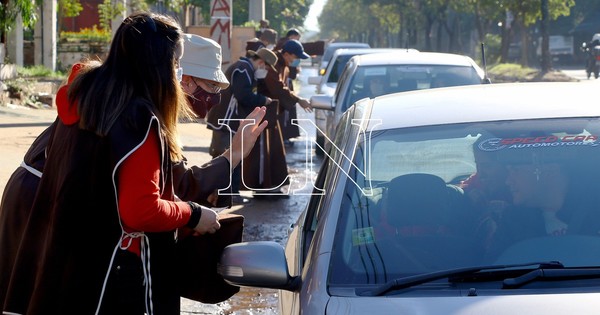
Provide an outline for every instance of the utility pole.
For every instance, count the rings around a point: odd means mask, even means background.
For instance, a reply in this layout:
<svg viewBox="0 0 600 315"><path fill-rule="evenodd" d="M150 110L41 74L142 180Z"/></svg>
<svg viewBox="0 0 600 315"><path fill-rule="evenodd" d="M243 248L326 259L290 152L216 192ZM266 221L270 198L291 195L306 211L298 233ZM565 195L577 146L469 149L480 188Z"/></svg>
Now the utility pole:
<svg viewBox="0 0 600 315"><path fill-rule="evenodd" d="M258 22L263 19L265 18L265 1L263 0L249 0L249 21L253 21Z"/></svg>

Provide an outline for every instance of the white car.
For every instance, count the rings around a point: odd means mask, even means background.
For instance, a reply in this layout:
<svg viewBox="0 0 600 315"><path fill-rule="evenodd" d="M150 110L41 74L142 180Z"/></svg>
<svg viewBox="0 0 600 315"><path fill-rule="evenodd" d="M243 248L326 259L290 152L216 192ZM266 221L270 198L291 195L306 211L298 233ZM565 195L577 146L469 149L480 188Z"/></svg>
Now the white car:
<svg viewBox="0 0 600 315"><path fill-rule="evenodd" d="M462 85L481 84L487 82L484 71L468 56L445 53L419 52L410 53L381 53L358 55L351 58L344 69L333 96L325 95L316 95L311 97L310 102L315 110L315 117L325 116L325 130L317 124L317 141L323 138L324 144L317 143L317 152L323 147L325 152L330 148L333 134L342 115L353 103L364 97L372 97L395 92L408 91ZM377 91L372 94L368 83L375 79L382 80L384 85Z"/></svg>
<svg viewBox="0 0 600 315"><path fill-rule="evenodd" d="M594 99L598 88L589 82L547 83L474 85L391 94L357 102L342 116L335 138L336 147L324 162L316 180L314 192L290 234L285 248L275 241L244 242L226 247L220 259L220 272L227 281L235 285L279 289L279 314L378 315L396 314L497 315L532 314L557 315L596 314L600 308L600 123L600 106L574 101ZM506 180L496 187L482 177L492 165L482 164L482 157L501 166ZM499 193L507 189L509 197ZM480 176L477 186L473 176Z"/></svg>
<svg viewBox="0 0 600 315"><path fill-rule="evenodd" d="M323 75L313 76L308 78L308 83L316 86L315 94L324 94L332 97L336 87L347 62L354 56L375 53L385 53L383 52L395 53L418 52L416 49L396 48L344 48L335 50L331 58ZM319 130L326 130L326 115L324 111L320 110L315 110L315 124ZM322 133L317 133L316 138L316 143L322 147L324 144L324 137ZM323 151L321 150L316 150L317 154L321 155Z"/></svg>
<svg viewBox="0 0 600 315"><path fill-rule="evenodd" d="M329 43L326 47L321 60L318 71L320 75L324 74L332 57L334 53L337 49L350 48L370 48L370 45L368 43L356 42L334 42L333 43Z"/></svg>

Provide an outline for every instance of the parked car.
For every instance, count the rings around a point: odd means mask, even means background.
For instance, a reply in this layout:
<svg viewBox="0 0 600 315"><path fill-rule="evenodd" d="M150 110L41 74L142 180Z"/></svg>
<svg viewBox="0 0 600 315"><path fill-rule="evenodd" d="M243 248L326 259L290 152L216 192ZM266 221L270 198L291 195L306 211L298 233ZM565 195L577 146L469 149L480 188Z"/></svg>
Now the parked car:
<svg viewBox="0 0 600 315"><path fill-rule="evenodd" d="M328 44L323 54L319 68L319 74L322 75L324 74L330 61L332 57L334 52L338 49L349 48L370 48L370 45L368 43L356 42L334 42Z"/></svg>
<svg viewBox="0 0 600 315"><path fill-rule="evenodd" d="M308 78L308 83L316 86L315 94L324 94L332 97L339 79L347 63L353 56L366 54L387 52L394 53L419 52L415 49L399 48L343 48L335 50L333 54L324 74L323 75L313 76ZM316 127L320 130L326 130L326 116L324 111L320 110L315 110L315 121ZM324 144L324 137L322 133L316 132L316 143L323 147ZM323 150L316 150L317 154L322 155Z"/></svg>
<svg viewBox="0 0 600 315"><path fill-rule="evenodd" d="M484 72L470 57L456 54L423 52L401 54L395 53L380 53L355 56L346 64L333 96L323 95L316 95L310 98L310 102L315 110L315 116L325 116L325 128L317 131L317 154L322 146L328 152L333 134L341 116L354 102L365 97L373 97L389 93L461 85L482 84L486 81ZM379 90L371 90L373 82L379 82ZM323 145L318 141L323 141Z"/></svg>
<svg viewBox="0 0 600 315"><path fill-rule="evenodd" d="M357 102L343 116L335 136L336 147L324 162L316 180L314 192L290 234L285 247L274 241L244 242L226 247L220 259L220 272L228 282L240 286L279 289L279 314L424 314L494 314L498 315L531 314L563 315L596 313L600 306L600 185L597 180L600 174L600 107L573 101L573 95L586 99L592 99L598 90L588 83L546 82L474 85L391 94ZM476 159L481 153L504 165L505 176L510 177L511 200L501 209L492 201L479 205L463 187L464 180L483 170ZM536 186L527 195L519 192ZM564 205L551 210L544 206Z"/></svg>

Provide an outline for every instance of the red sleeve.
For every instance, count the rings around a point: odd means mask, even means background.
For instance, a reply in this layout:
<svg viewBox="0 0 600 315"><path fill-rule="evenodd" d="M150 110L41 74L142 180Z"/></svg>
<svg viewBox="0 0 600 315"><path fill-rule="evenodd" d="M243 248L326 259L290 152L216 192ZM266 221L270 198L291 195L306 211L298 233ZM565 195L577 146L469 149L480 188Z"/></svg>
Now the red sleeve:
<svg viewBox="0 0 600 315"><path fill-rule="evenodd" d="M185 202L177 202L161 199L160 194L159 182L161 174L159 154L160 150L156 130L153 129L143 144L126 159L118 170L118 194L119 214L124 225L132 230L152 232L168 231L184 226L189 220L191 213L191 207Z"/></svg>

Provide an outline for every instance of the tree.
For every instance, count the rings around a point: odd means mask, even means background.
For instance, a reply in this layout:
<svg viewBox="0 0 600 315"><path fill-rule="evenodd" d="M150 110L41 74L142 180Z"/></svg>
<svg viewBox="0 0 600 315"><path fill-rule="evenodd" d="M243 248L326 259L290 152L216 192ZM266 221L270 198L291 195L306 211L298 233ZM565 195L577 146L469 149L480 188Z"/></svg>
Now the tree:
<svg viewBox="0 0 600 315"><path fill-rule="evenodd" d="M551 68L551 63L549 47L549 36L548 32L549 22L549 15L548 0L541 0L541 26L542 38L541 61L541 73L543 74L548 72Z"/></svg>
<svg viewBox="0 0 600 315"><path fill-rule="evenodd" d="M36 2L29 0L0 0L0 43L5 44L6 42L6 35L15 25L17 17L20 13L24 27L33 27L37 19L35 12L36 10Z"/></svg>

